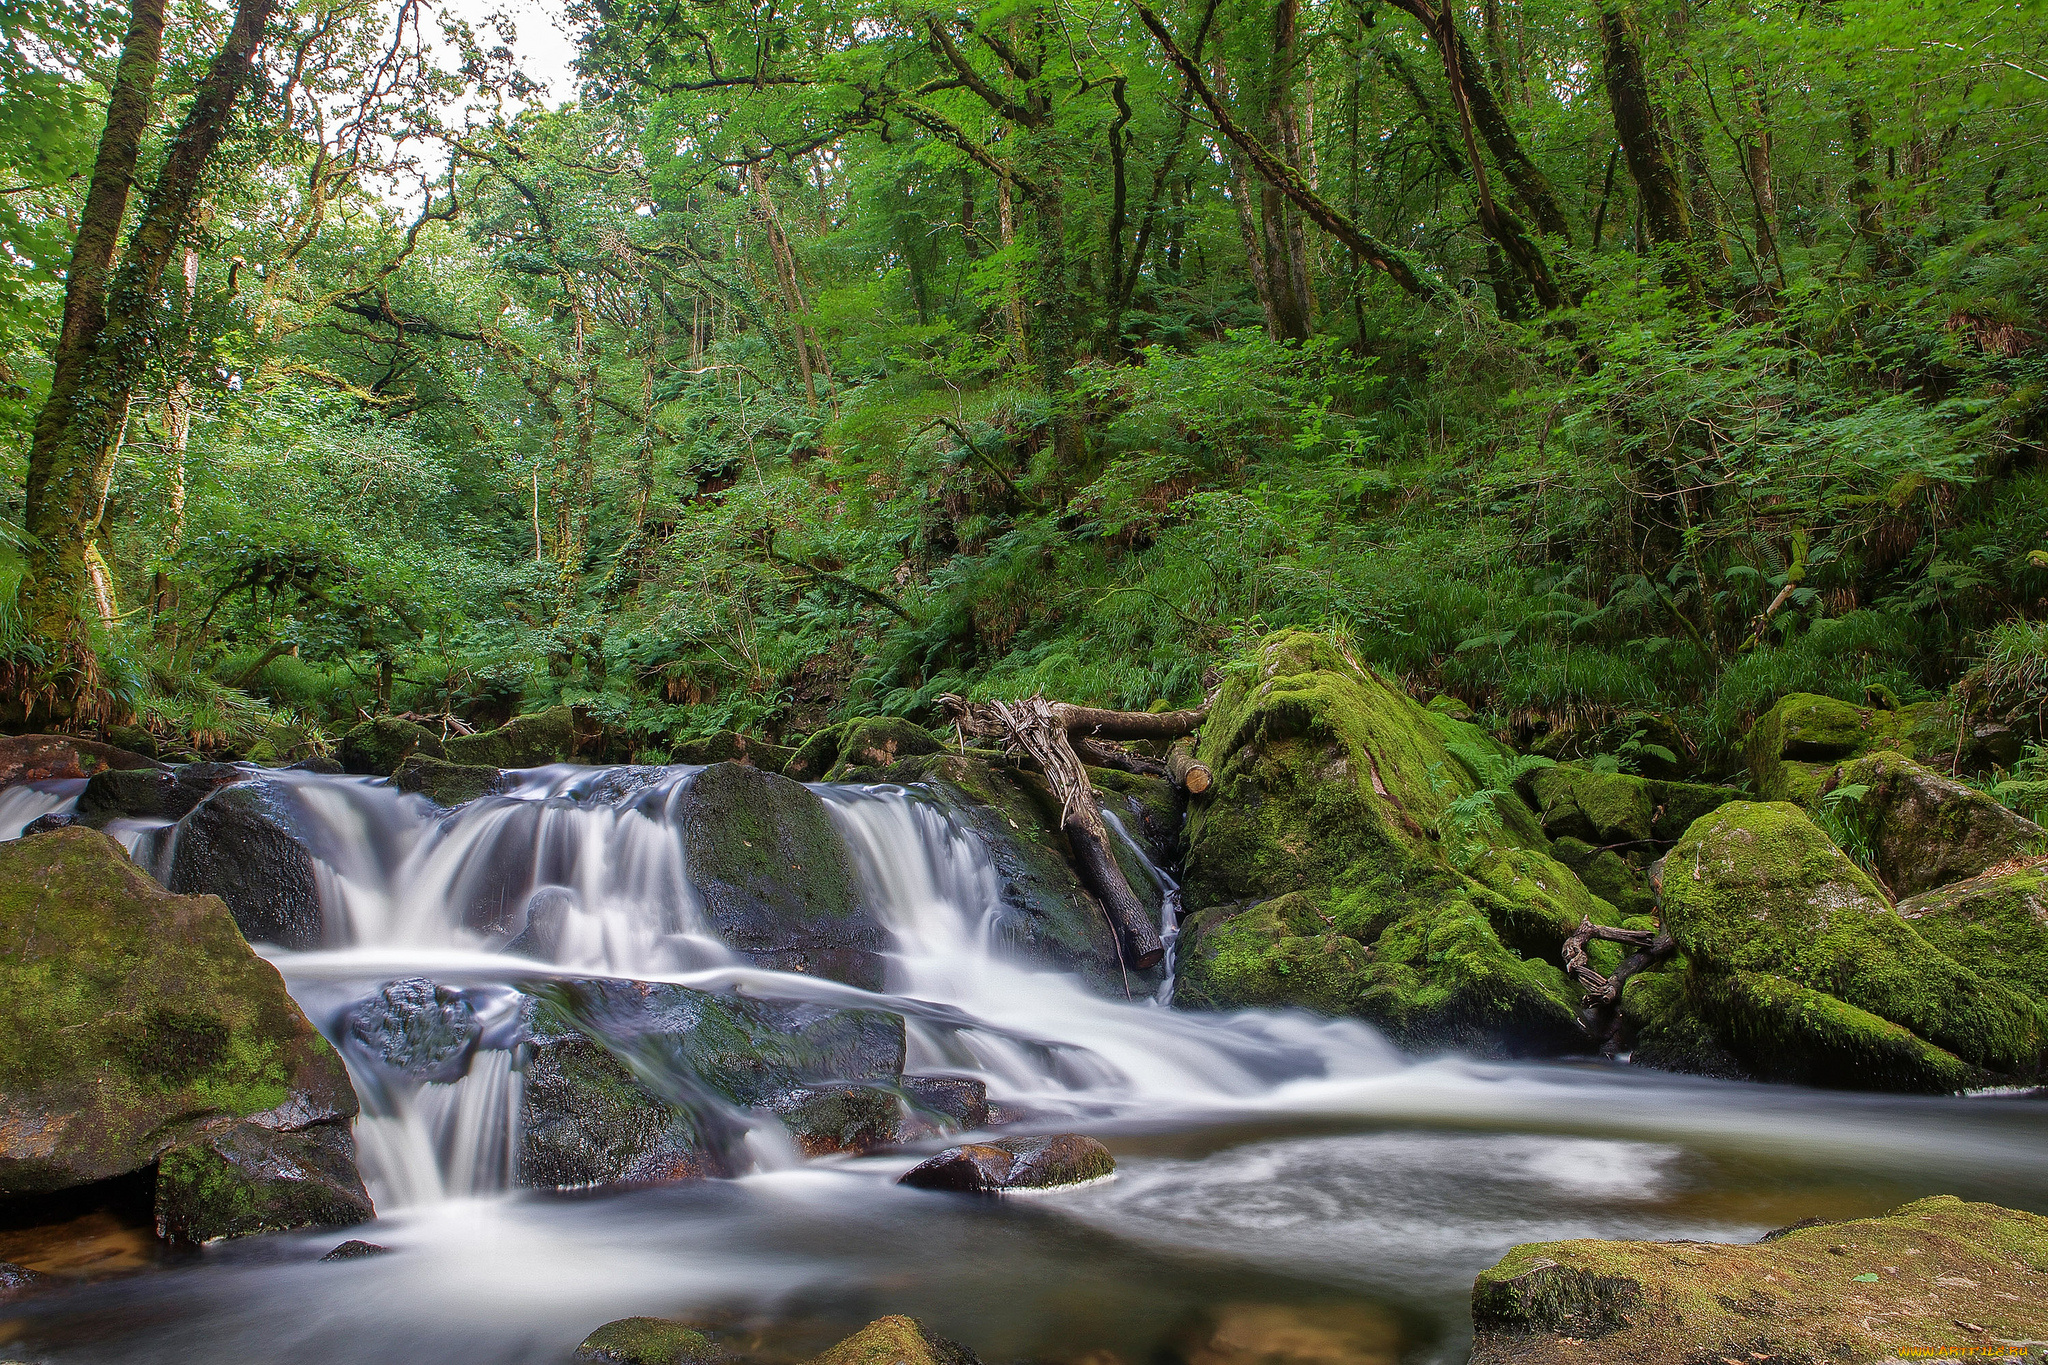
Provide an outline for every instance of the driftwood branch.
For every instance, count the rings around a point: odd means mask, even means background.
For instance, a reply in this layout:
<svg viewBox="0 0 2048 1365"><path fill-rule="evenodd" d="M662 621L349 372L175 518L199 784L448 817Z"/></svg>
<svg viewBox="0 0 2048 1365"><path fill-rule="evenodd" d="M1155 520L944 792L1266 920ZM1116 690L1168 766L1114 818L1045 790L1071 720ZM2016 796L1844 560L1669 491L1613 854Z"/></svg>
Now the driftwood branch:
<svg viewBox="0 0 2048 1365"><path fill-rule="evenodd" d="M1627 981L1633 976L1670 958L1676 951L1676 942L1668 932L1637 931L1597 925L1584 918L1565 943L1563 955L1567 974L1584 990L1586 1026L1600 1043L1603 1054L1611 1054L1618 1045L1622 992ZM1620 963L1612 976L1603 975L1590 965L1586 946L1596 938L1632 946L1635 950Z"/></svg>
<svg viewBox="0 0 2048 1365"><path fill-rule="evenodd" d="M939 698L940 706L962 736L999 739L1006 751L1027 755L1043 773L1061 806L1061 822L1083 879L1102 904L1113 927L1124 966L1145 969L1160 963L1165 948L1145 906L1136 897L1115 859L1111 839L1083 765L1083 754L1118 757L1116 765L1132 772L1139 757L1112 750L1104 741L1116 739L1178 739L1194 731L1208 711L1206 707L1167 713L1122 712L1074 706L1037 697L1011 702L972 703L951 694Z"/></svg>

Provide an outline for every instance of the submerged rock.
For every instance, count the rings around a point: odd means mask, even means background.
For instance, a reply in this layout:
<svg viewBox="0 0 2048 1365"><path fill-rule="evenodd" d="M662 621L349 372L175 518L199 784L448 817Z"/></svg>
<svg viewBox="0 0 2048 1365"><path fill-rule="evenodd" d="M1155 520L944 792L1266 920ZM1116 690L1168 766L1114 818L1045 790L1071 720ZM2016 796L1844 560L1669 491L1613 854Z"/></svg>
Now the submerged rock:
<svg viewBox="0 0 2048 1365"><path fill-rule="evenodd" d="M701 1331L683 1322L651 1317L618 1319L594 1330L578 1347L572 1359L588 1365L707 1365L726 1357Z"/></svg>
<svg viewBox="0 0 2048 1365"><path fill-rule="evenodd" d="M10 1262L0 1262L0 1299L52 1286L54 1282L52 1277Z"/></svg>
<svg viewBox="0 0 2048 1365"><path fill-rule="evenodd" d="M1990 796L1937 773L1896 752L1884 751L1868 755L1841 769L1838 786L1865 789L1844 813L1867 838L1876 870L1895 896L1908 897L1982 872L1995 865L2021 857L2048 853L2048 833Z"/></svg>
<svg viewBox="0 0 2048 1365"><path fill-rule="evenodd" d="M243 934L252 942L270 942L295 950L318 948L326 938L315 862L290 805L266 783L244 782L217 789L179 822L165 885L175 892L216 895L226 902Z"/></svg>
<svg viewBox="0 0 2048 1365"><path fill-rule="evenodd" d="M702 898L706 917L726 944L767 968L810 973L874 990L881 987L885 931L861 900L851 860L819 796L793 780L737 763L719 763L698 774L682 797L683 841L693 883Z"/></svg>
<svg viewBox="0 0 2048 1365"><path fill-rule="evenodd" d="M483 1030L471 1005L455 990L419 977L391 982L370 997L350 1007L342 1020L347 1037L384 1068L421 1081L454 1081L464 1073Z"/></svg>
<svg viewBox="0 0 2048 1365"><path fill-rule="evenodd" d="M501 794L511 787L504 774L494 767L453 763L418 753L404 759L392 773L393 785L403 791L422 795L445 808L453 808L484 796Z"/></svg>
<svg viewBox="0 0 2048 1365"><path fill-rule="evenodd" d="M905 1075L900 1082L911 1111L899 1141L943 1131L989 1127L992 1116L985 1081L974 1077Z"/></svg>
<svg viewBox="0 0 2048 1365"><path fill-rule="evenodd" d="M390 1253L390 1249L381 1245L358 1239L351 1239L338 1245L319 1258L320 1262L331 1262L367 1258Z"/></svg>
<svg viewBox="0 0 2048 1365"><path fill-rule="evenodd" d="M0 1198L55 1192L157 1167L159 1213L169 1234L197 1239L367 1216L369 1204L353 1168L349 1128L358 1104L339 1057L299 1011L275 969L253 953L218 897L169 894L149 879L102 833L73 827L0 845L0 1031Z"/></svg>
<svg viewBox="0 0 2048 1365"><path fill-rule="evenodd" d="M936 1334L918 1319L901 1315L881 1318L814 1358L808 1365L982 1365L978 1357L964 1346Z"/></svg>
<svg viewBox="0 0 2048 1365"><path fill-rule="evenodd" d="M1959 1355L1991 1345L2048 1337L2048 1218L1944 1196L1914 1202L1879 1218L1796 1227L1749 1246L1696 1242L1565 1241L1518 1246L1474 1283L1472 1308L1476 1337L1472 1365L1658 1361L1874 1361L1897 1358L1908 1348Z"/></svg>
<svg viewBox="0 0 2048 1365"><path fill-rule="evenodd" d="M1682 992L1651 993L1650 1004L1663 1012L1647 1019L1634 1003L1653 1054L1674 1046L1664 1032L1690 1028L1684 1016L1691 1013L1748 1072L1759 1077L1828 1086L1941 1092L1959 1088L1987 1074L2026 1078L2040 1071L2048 1038L2048 1018L2038 1003L1965 967L1933 946L1887 903L1880 890L1797 808L1787 803L1732 803L1697 823L1669 856L1664 877L1663 922L1686 957Z"/></svg>
<svg viewBox="0 0 2048 1365"><path fill-rule="evenodd" d="M799 1086L769 1097L765 1106L781 1120L806 1158L837 1154L864 1154L897 1143L904 1121L902 1100L893 1089L877 1085Z"/></svg>
<svg viewBox="0 0 2048 1365"><path fill-rule="evenodd" d="M340 742L338 758L345 773L389 778L403 761L417 753L436 760L446 757L441 736L418 724L392 716L381 716L360 723L345 733Z"/></svg>
<svg viewBox="0 0 2048 1365"><path fill-rule="evenodd" d="M1460 825L1450 807L1506 767L1508 754L1475 727L1423 708L1313 634L1283 630L1262 643L1255 668L1228 680L1203 726L1199 754L1217 776L1209 797L1192 811L1184 888L1191 920L1180 949L1190 982L1175 1001L1193 1008L1295 1003L1363 1017L1409 1047L1459 1047L1497 1055L1583 1051L1591 1042L1576 1020L1579 996L1558 965L1562 945L1583 913L1604 924L1619 921L1616 908L1590 897L1571 872L1548 856L1534 817L1510 791L1488 799L1493 819Z"/></svg>
<svg viewBox="0 0 2048 1365"><path fill-rule="evenodd" d="M1004 1138L947 1148L900 1177L898 1183L924 1189L981 1194L995 1194L1054 1189L1102 1179L1114 1173L1116 1163L1110 1152L1096 1140L1075 1133L1049 1136Z"/></svg>

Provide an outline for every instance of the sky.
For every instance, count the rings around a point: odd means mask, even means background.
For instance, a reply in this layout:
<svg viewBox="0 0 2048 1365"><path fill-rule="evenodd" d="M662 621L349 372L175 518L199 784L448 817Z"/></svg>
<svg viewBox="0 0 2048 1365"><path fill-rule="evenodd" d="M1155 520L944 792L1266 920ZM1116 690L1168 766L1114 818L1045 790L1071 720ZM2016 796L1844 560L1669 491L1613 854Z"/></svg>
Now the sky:
<svg viewBox="0 0 2048 1365"><path fill-rule="evenodd" d="M544 103L552 108L575 97L575 83L571 66L576 54L575 38L563 14L567 5L536 0L443 0L442 9L480 27L489 15L502 12L516 24L517 38L514 47L520 67L528 76L547 85Z"/></svg>

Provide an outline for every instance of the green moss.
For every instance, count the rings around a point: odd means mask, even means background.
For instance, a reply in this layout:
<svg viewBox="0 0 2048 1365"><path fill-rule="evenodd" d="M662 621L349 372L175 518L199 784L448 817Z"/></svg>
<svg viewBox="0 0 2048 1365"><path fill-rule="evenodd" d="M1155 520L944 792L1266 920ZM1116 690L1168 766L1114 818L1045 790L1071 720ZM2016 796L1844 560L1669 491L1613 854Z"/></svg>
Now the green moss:
<svg viewBox="0 0 2048 1365"><path fill-rule="evenodd" d="M1560 764L1531 772L1523 781L1547 834L1553 837L1575 837L1597 847L1650 841L1656 804L1648 780L1631 775L1598 773L1572 765Z"/></svg>
<svg viewBox="0 0 2048 1365"><path fill-rule="evenodd" d="M45 1139L28 1147L0 1146L0 1185L22 1192L62 1188L143 1168L166 1145L201 1124L293 1106L308 1120L353 1116L357 1103L340 1061L292 1001L275 969L251 952L225 905L214 896L171 896L139 871L112 839L75 826L0 846L0 998L0 1087L11 1113L34 1118Z"/></svg>
<svg viewBox="0 0 2048 1365"><path fill-rule="evenodd" d="M853 1336L838 1343L811 1361L807 1365L971 1365L975 1358L960 1346L934 1334L916 1319L905 1316L893 1316L876 1320Z"/></svg>
<svg viewBox="0 0 2048 1365"><path fill-rule="evenodd" d="M2039 1005L1966 969L1928 943L1888 905L1879 890L1800 810L1788 804L1733 803L1697 823L1669 855L1664 876L1664 922L1697 969L1714 976L1746 973L1777 978L1889 1021L1972 1064L2006 1074L2029 1075L2040 1068L2048 1024ZM1728 1015L1717 1022L1730 1029L1744 1024Z"/></svg>
<svg viewBox="0 0 2048 1365"><path fill-rule="evenodd" d="M1786 1361L1872 1361L1896 1357L1902 1345L1961 1353L1991 1342L2038 1339L2048 1332L2048 1218L1943 1196L1908 1204L1882 1217L1794 1228L1754 1243L1565 1241L1518 1246L1474 1282L1475 1365L1563 1365L1593 1359L1617 1361L1747 1360L1759 1354Z"/></svg>
<svg viewBox="0 0 2048 1365"><path fill-rule="evenodd" d="M1230 907L1214 907L1183 924L1177 955L1176 1000L1190 1008L1225 1009L1294 1005L1337 1016L1357 1011L1369 957L1362 944L1331 930L1310 898L1303 893L1294 893L1233 914Z"/></svg>
<svg viewBox="0 0 2048 1365"><path fill-rule="evenodd" d="M770 772L782 773L789 762L799 751L794 748L775 744L734 731L729 730L682 744L669 755L669 762L675 764L706 765L719 762L745 763Z"/></svg>
<svg viewBox="0 0 2048 1365"><path fill-rule="evenodd" d="M403 791L423 795L443 807L452 808L487 795L494 795L506 790L506 779L496 767L452 763L420 754L404 758L392 775L393 784Z"/></svg>
<svg viewBox="0 0 2048 1365"><path fill-rule="evenodd" d="M344 734L341 740L338 757L345 771L356 774L389 777L406 758L417 753L436 759L444 756L443 741L436 733L412 722L389 716L383 716L362 722Z"/></svg>
<svg viewBox="0 0 2048 1365"><path fill-rule="evenodd" d="M1769 974L1740 972L1722 976L1698 976L1692 982L1692 997L1714 1021L1716 1035L1752 1076L1762 1079L1829 1088L1877 1089L1909 1093L1950 1094L1982 1081L1983 1071L1898 1025L1834 997Z"/></svg>
<svg viewBox="0 0 2048 1365"><path fill-rule="evenodd" d="M1753 726L1743 750L1756 792L1767 800L1788 800L1810 808L1831 771L1844 760L1880 750L1893 750L1911 757L1953 749L1955 725L1944 703L1932 702L1899 709L1853 705L1829 697L1804 693L1785 696Z"/></svg>
<svg viewBox="0 0 2048 1365"><path fill-rule="evenodd" d="M847 724L820 728L800 743L786 761L781 771L792 779L805 782L822 781L838 760L843 735Z"/></svg>
<svg viewBox="0 0 2048 1365"><path fill-rule="evenodd" d="M1654 908L1654 898L1643 869L1613 850L1595 848L1578 839L1567 837L1556 840L1551 849L1555 859L1571 871L1591 895L1609 904L1624 917L1651 914Z"/></svg>
<svg viewBox="0 0 2048 1365"><path fill-rule="evenodd" d="M900 759L939 752L944 746L931 732L909 721L893 717L868 717L849 722L840 730L836 762L827 780L841 780L849 770L859 768L886 768Z"/></svg>
<svg viewBox="0 0 2048 1365"><path fill-rule="evenodd" d="M634 1317L608 1323L591 1333L576 1349L574 1360L593 1365L706 1365L723 1357L723 1353L699 1330L679 1321L648 1317Z"/></svg>
<svg viewBox="0 0 2048 1365"><path fill-rule="evenodd" d="M1901 902L1897 910L1930 945L1988 980L1999 982L2035 1000L2048 1000L2048 857L2006 872L1987 874L1958 882Z"/></svg>
<svg viewBox="0 0 2048 1365"><path fill-rule="evenodd" d="M1585 1044L1575 1018L1579 996L1555 965L1518 957L1501 944L1484 909L1465 899L1414 911L1385 926L1372 941L1364 991L1354 1012L1379 1026L1404 1046L1423 1048L1453 1047L1487 1054L1525 1055L1568 1051Z"/></svg>
<svg viewBox="0 0 2048 1365"><path fill-rule="evenodd" d="M2013 859L2048 852L2048 833L1985 793L1941 775L1898 752L1878 750L1842 768L1840 784L1865 789L1847 813L1867 839L1877 870L1894 893L1906 897L1977 874Z"/></svg>
<svg viewBox="0 0 2048 1365"><path fill-rule="evenodd" d="M575 761L582 750L590 746L596 735L579 724L571 707L559 706L540 712L516 717L497 729L476 735L453 736L444 743L445 756L451 763L514 770Z"/></svg>
<svg viewBox="0 0 2048 1365"><path fill-rule="evenodd" d="M1680 969L1644 973L1629 981L1623 995L1623 1024L1632 1063L1669 1071L1726 1078L1750 1078L1750 1070L1729 1050L1692 997L1689 975Z"/></svg>

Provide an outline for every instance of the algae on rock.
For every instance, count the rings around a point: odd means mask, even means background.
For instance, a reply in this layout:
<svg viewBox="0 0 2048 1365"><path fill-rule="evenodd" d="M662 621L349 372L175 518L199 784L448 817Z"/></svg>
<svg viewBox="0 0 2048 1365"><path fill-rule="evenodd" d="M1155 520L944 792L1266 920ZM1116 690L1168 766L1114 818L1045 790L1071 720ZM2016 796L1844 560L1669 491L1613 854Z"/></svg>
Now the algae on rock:
<svg viewBox="0 0 2048 1365"><path fill-rule="evenodd" d="M1907 897L1983 872L1997 864L2048 852L2048 833L1990 796L1936 772L1896 751L1871 752L1844 767L1838 776L1841 789L1863 789L1844 817L1855 821L1868 842L1876 870L1896 896Z"/></svg>

